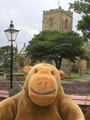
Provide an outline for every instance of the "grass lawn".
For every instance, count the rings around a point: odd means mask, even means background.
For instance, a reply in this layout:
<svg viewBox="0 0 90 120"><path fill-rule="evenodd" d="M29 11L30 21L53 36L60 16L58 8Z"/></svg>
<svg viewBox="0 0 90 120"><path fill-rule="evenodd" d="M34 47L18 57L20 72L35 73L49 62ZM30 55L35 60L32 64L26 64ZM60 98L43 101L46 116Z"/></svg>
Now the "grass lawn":
<svg viewBox="0 0 90 120"><path fill-rule="evenodd" d="M81 78L90 77L90 75L88 74L84 74L80 76L79 74L72 74L70 75L65 75L65 79L72 79Z"/></svg>
<svg viewBox="0 0 90 120"><path fill-rule="evenodd" d="M61 83L71 83L73 82L69 81L62 80ZM74 81L73 83L75 83Z"/></svg>
<svg viewBox="0 0 90 120"><path fill-rule="evenodd" d="M73 82L71 81L72 79L79 79L79 78L83 78L83 79L81 79L82 81L88 81L89 82L90 81L90 78L87 78L90 77L90 75L89 74L84 74L80 76L79 74L71 74L71 75L67 75L66 73L64 80L62 80L62 83L77 83L73 81ZM0 81L3 81L3 76L0 76ZM23 73L14 73L14 74L23 74ZM20 82L24 82L24 81L20 81ZM85 78L85 79L84 78Z"/></svg>
<svg viewBox="0 0 90 120"><path fill-rule="evenodd" d="M3 80L3 76L0 76L0 80Z"/></svg>
<svg viewBox="0 0 90 120"><path fill-rule="evenodd" d="M72 79L79 79L79 78L84 78L80 80L89 82L90 81L90 78L87 78L90 77L90 75L89 74L84 74L80 76L79 74L71 74L71 75L65 75L65 77L64 80L62 80L62 83L76 83L77 82L71 81ZM85 79L84 79L85 78Z"/></svg>

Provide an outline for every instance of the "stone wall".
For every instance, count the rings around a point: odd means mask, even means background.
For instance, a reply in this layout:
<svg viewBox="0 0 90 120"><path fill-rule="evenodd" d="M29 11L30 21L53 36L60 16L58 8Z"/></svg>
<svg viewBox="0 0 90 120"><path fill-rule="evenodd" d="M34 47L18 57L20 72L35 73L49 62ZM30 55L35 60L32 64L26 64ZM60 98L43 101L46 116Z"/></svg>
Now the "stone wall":
<svg viewBox="0 0 90 120"><path fill-rule="evenodd" d="M63 88L64 88L64 92L67 94L72 95L72 94L76 95L80 95L85 96L86 95L90 96L90 83L86 82L87 83L66 83L62 84Z"/></svg>
<svg viewBox="0 0 90 120"><path fill-rule="evenodd" d="M64 91L66 94L73 95L71 94L78 95L84 95L82 96L89 95L90 97L90 83L63 83L62 85L64 89ZM0 90L9 90L10 86L10 82L8 81L0 81ZM18 82L14 81L13 84L13 86L17 86L15 85L19 84L23 86L24 83L22 82Z"/></svg>
<svg viewBox="0 0 90 120"><path fill-rule="evenodd" d="M61 8L61 7L58 9L46 11L43 11L43 30L57 30L63 32L72 30L72 25L73 17L73 13L69 11L65 11L62 9Z"/></svg>

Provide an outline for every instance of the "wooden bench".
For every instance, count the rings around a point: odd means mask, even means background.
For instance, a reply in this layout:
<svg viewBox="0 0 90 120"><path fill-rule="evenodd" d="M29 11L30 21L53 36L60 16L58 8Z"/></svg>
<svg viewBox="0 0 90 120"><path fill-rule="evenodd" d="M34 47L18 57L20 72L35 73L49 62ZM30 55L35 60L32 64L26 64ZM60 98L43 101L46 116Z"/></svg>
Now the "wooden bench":
<svg viewBox="0 0 90 120"><path fill-rule="evenodd" d="M72 99L79 105L90 105L90 96L79 96L71 95L67 95ZM9 96L9 91L6 91L0 90L0 98L8 98Z"/></svg>
<svg viewBox="0 0 90 120"><path fill-rule="evenodd" d="M8 98L9 96L9 91L6 91L0 90L0 98Z"/></svg>
<svg viewBox="0 0 90 120"><path fill-rule="evenodd" d="M79 105L90 105L90 96L79 96L71 95L67 95L72 99Z"/></svg>
<svg viewBox="0 0 90 120"><path fill-rule="evenodd" d="M25 74L23 73L19 73L17 74L18 73L11 75L13 76L13 80L16 81L24 81L25 79ZM6 80L10 80L10 74L6 74Z"/></svg>

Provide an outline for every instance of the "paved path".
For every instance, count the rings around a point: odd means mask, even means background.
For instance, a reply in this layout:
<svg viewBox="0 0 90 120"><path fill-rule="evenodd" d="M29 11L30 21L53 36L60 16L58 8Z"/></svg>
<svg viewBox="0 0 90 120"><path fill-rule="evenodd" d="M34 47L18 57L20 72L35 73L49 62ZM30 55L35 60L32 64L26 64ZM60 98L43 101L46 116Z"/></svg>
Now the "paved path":
<svg viewBox="0 0 90 120"><path fill-rule="evenodd" d="M75 82L88 82L89 79L90 81L90 77L84 77L82 78L69 79L65 79L65 80Z"/></svg>

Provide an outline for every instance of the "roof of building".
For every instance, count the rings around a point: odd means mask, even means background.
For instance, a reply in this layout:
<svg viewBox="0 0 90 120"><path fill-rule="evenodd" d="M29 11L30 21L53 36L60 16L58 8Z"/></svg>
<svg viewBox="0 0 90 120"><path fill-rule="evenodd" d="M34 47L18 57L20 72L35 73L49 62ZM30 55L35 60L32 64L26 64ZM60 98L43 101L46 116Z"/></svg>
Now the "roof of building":
<svg viewBox="0 0 90 120"><path fill-rule="evenodd" d="M20 52L19 53L20 55L24 55L25 53L26 48L26 44L24 42L24 45Z"/></svg>

